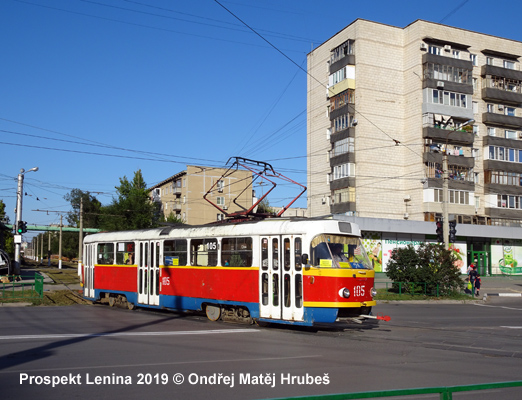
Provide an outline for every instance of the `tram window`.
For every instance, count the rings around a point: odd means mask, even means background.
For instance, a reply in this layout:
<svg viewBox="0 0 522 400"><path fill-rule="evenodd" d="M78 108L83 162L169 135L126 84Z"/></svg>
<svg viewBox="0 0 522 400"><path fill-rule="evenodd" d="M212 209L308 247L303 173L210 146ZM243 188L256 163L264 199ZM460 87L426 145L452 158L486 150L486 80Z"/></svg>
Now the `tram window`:
<svg viewBox="0 0 522 400"><path fill-rule="evenodd" d="M268 277L268 273L263 273L262 276L262 304L264 305L268 305L268 296L269 298L268 289L269 284Z"/></svg>
<svg viewBox="0 0 522 400"><path fill-rule="evenodd" d="M217 266L217 256L218 248L217 239L195 239L190 241L191 251L191 265L200 266Z"/></svg>
<svg viewBox="0 0 522 400"><path fill-rule="evenodd" d="M264 270L268 269L268 239L263 237L261 247L262 247L261 254L262 261L261 266L262 264L262 269Z"/></svg>
<svg viewBox="0 0 522 400"><path fill-rule="evenodd" d="M248 237L242 237L240 238L222 238L221 257L221 261L222 265L234 267L252 267L252 238Z"/></svg>
<svg viewBox="0 0 522 400"><path fill-rule="evenodd" d="M289 274L284 274L284 306L288 308L289 307L291 306L291 288L290 284L291 282L291 278Z"/></svg>
<svg viewBox="0 0 522 400"><path fill-rule="evenodd" d="M160 243L156 242L155 246L156 250L154 267L155 269L155 274L154 281L155 279L154 286L154 295L158 295L159 293L159 275L160 271L159 267L160 261Z"/></svg>
<svg viewBox="0 0 522 400"><path fill-rule="evenodd" d="M183 266L187 265L187 240L165 240L164 243L164 266Z"/></svg>
<svg viewBox="0 0 522 400"><path fill-rule="evenodd" d="M302 293L302 274L301 276L300 274L295 276L295 304L297 308L301 308L303 304L302 302L303 298Z"/></svg>
<svg viewBox="0 0 522 400"><path fill-rule="evenodd" d="M134 242L119 242L116 246L116 264L120 265L127 264L131 265L135 264L135 248Z"/></svg>
<svg viewBox="0 0 522 400"><path fill-rule="evenodd" d="M279 274L274 274L273 277L273 306L278 306L279 304Z"/></svg>
<svg viewBox="0 0 522 400"><path fill-rule="evenodd" d="M302 253L301 238L295 238L294 246L295 256L295 269L296 271L300 271L302 267L301 258Z"/></svg>
<svg viewBox="0 0 522 400"><path fill-rule="evenodd" d="M114 243L99 243L97 247L97 264L112 265L114 262Z"/></svg>
<svg viewBox="0 0 522 400"><path fill-rule="evenodd" d="M279 243L277 238L275 238L273 239L272 250L273 250L272 255L273 269L276 270L277 270L279 265L278 246Z"/></svg>
<svg viewBox="0 0 522 400"><path fill-rule="evenodd" d="M286 238L285 237L283 245L284 249L283 257L284 255L283 264L285 271L289 271L290 269L290 262L291 264L290 255L290 240L289 238Z"/></svg>

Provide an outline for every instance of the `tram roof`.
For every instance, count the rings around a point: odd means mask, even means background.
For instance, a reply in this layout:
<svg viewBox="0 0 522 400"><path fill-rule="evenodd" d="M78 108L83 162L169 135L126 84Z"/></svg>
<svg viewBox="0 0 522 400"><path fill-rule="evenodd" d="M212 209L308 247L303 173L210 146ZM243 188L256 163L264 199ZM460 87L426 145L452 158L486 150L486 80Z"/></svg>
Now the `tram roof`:
<svg viewBox="0 0 522 400"><path fill-rule="evenodd" d="M349 234L360 236L359 226L353 223L329 219L285 218L275 218L258 221L192 226L185 225L171 226L142 230L107 232L98 233L86 236L84 242L89 243L99 241L115 241L148 240L188 237L216 237L266 235L279 235L315 233L344 234Z"/></svg>

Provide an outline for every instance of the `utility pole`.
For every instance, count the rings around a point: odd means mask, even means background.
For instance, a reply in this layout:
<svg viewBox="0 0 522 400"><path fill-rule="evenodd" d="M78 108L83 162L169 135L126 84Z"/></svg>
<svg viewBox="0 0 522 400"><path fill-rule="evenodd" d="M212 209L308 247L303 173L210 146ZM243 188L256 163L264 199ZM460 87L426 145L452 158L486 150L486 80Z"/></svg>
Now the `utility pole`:
<svg viewBox="0 0 522 400"><path fill-rule="evenodd" d="M442 206L443 216L443 233L445 250L449 248L449 213L448 208L449 198L448 194L449 190L449 174L448 157L447 153L448 149L449 134L468 125L473 124L475 121L472 119L465 122L448 133L447 137L446 144L443 154L443 202Z"/></svg>
<svg viewBox="0 0 522 400"><path fill-rule="evenodd" d="M51 233L49 230L48 243L48 267L51 267Z"/></svg>
<svg viewBox="0 0 522 400"><path fill-rule="evenodd" d="M62 220L63 216L61 214L60 216L60 225L59 244L59 269L62 269Z"/></svg>
<svg viewBox="0 0 522 400"><path fill-rule="evenodd" d="M81 270L83 259L82 261L83 255L83 197L81 197L80 200L80 205L79 226L79 240L78 261L78 275L81 276Z"/></svg>
<svg viewBox="0 0 522 400"><path fill-rule="evenodd" d="M34 171L38 171L38 167L34 167L27 171L22 168L18 176L17 201L15 223L15 231L19 225L19 222L22 221L22 210L23 190L23 186L24 174L28 172ZM21 249L22 237L16 230L15 236L14 234L15 250L14 275L20 275L20 261L21 257L20 253Z"/></svg>
<svg viewBox="0 0 522 400"><path fill-rule="evenodd" d="M449 249L449 223L448 202L449 198L448 194L449 190L449 173L447 149L447 144L443 156L443 202L442 206L443 210L443 231L444 245L445 249Z"/></svg>

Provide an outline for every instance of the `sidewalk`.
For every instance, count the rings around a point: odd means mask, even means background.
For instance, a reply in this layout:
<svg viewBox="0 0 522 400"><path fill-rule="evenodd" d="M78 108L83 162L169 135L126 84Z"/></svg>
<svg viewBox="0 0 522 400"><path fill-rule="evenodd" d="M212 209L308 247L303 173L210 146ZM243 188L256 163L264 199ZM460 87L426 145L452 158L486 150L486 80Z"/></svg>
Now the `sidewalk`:
<svg viewBox="0 0 522 400"><path fill-rule="evenodd" d="M511 276L505 275L499 275L497 276L481 276L481 283L480 296L485 299L489 296L520 297L522 298L522 275ZM375 277L376 287L384 287L385 283L392 283L385 273L376 273ZM463 275L462 279L464 280L465 276Z"/></svg>

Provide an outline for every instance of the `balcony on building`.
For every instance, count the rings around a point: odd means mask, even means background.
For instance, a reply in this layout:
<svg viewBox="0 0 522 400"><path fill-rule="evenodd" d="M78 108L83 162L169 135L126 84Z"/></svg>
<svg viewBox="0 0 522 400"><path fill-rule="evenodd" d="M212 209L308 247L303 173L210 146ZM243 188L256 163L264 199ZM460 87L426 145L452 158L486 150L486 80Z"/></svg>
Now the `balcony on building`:
<svg viewBox="0 0 522 400"><path fill-rule="evenodd" d="M466 121L465 120L455 119L453 117L445 115L431 113L423 114L423 139L430 139L434 142L444 143L466 146L470 146L473 144L475 136L472 131L473 128L467 126L462 129L455 130L455 127L457 127Z"/></svg>
<svg viewBox="0 0 522 400"><path fill-rule="evenodd" d="M482 97L484 101L501 102L507 104L511 104L515 106L520 106L522 103L522 80L508 78L488 75L482 81ZM521 73L519 71L513 71Z"/></svg>
<svg viewBox="0 0 522 400"><path fill-rule="evenodd" d="M522 118L517 116L511 115L507 115L496 111L490 110L490 111L482 114L482 121L484 124L488 124L500 126L510 127L516 129L522 129Z"/></svg>
<svg viewBox="0 0 522 400"><path fill-rule="evenodd" d="M423 55L423 89L428 88L441 89L452 92L467 94L473 94L473 82L472 78L473 66L471 61L462 60L428 53Z"/></svg>
<svg viewBox="0 0 522 400"><path fill-rule="evenodd" d="M481 67L481 76L485 77L492 76L503 78L509 80L522 81L522 72L511 68L507 68L488 64Z"/></svg>
<svg viewBox="0 0 522 400"><path fill-rule="evenodd" d="M492 219L504 219L513 220L513 222L519 221L518 222L522 221L522 209L515 209L495 207L485 207L485 214Z"/></svg>
<svg viewBox="0 0 522 400"><path fill-rule="evenodd" d="M354 40L348 40L343 43L335 48L331 50L329 64L330 74L348 65L355 65Z"/></svg>
<svg viewBox="0 0 522 400"><path fill-rule="evenodd" d="M488 127L488 135L483 137L483 146L498 146L516 149L522 149L522 131L508 130L496 127Z"/></svg>
<svg viewBox="0 0 522 400"><path fill-rule="evenodd" d="M475 189L474 158L448 155L448 185L449 189L473 192ZM425 152L423 156L425 168L425 172L427 179L425 188L443 188L443 173L442 154Z"/></svg>
<svg viewBox="0 0 522 400"><path fill-rule="evenodd" d="M169 202L169 207L170 205L171 210L176 211L181 211L182 207L182 205L181 201L176 201L178 200Z"/></svg>

